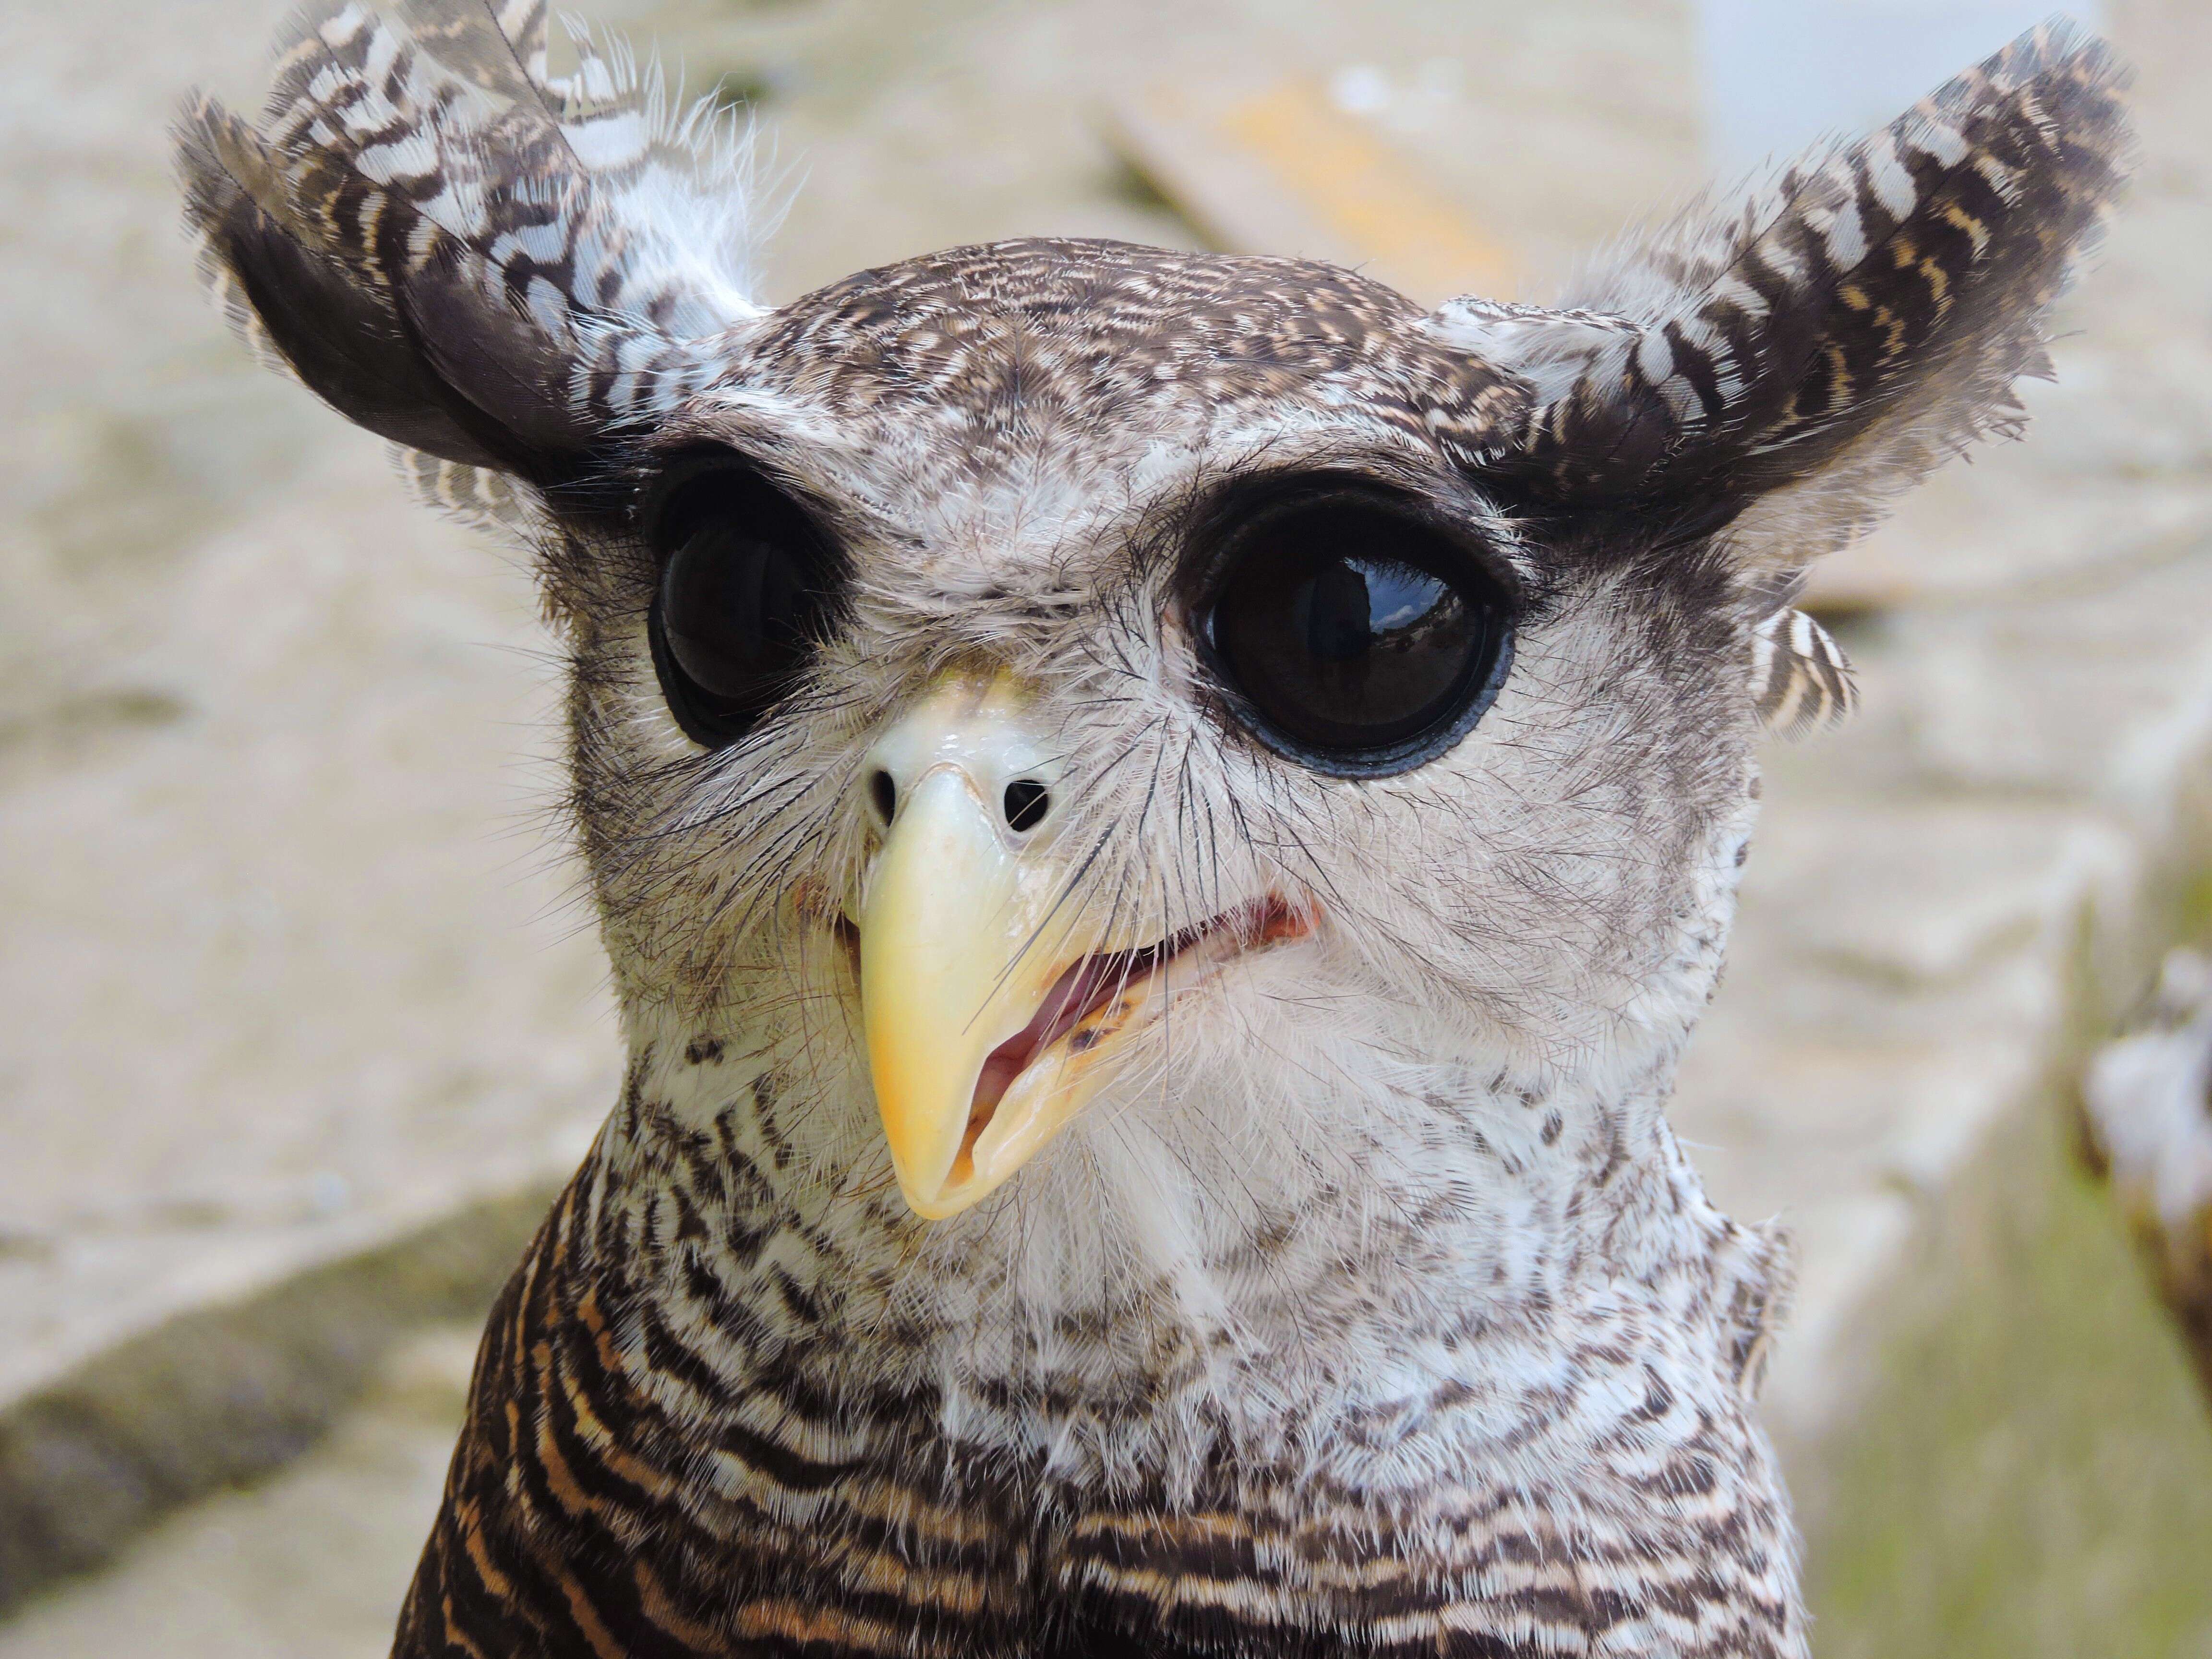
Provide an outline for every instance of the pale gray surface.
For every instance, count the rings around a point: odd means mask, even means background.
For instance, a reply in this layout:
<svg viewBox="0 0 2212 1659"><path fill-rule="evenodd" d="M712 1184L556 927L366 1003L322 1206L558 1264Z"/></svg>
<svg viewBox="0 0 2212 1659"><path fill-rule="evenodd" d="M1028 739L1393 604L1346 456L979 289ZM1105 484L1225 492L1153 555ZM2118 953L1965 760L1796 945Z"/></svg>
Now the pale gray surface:
<svg viewBox="0 0 2212 1659"><path fill-rule="evenodd" d="M2177 868L2208 856L2201 797L2212 765L2212 303L2201 276L2212 255L2212 120L2198 92L2212 58L2212 20L2193 5L2115 7L2118 44L2139 67L2145 162L2101 263L2061 315L2057 383L2025 388L2035 420L2027 443L1996 447L1938 476L1866 548L1867 562L1938 571L1917 602L1847 635L1866 697L1863 715L1843 732L1771 752L1769 809L1754 847L1727 985L1692 1049L1674 1116L1723 1204L1744 1216L1781 1212L1798 1231L1804 1261L1799 1316L1778 1353L1768 1413L1791 1435L1814 1435L1849 1401L1871 1327L1863 1316L1896 1251L1996 1118L2034 1097L2050 1072L2140 988L2172 914Z"/></svg>
<svg viewBox="0 0 2212 1659"><path fill-rule="evenodd" d="M273 8L243 0L149 9L94 1L0 18L0 165L16 234L0 252L11 388L0 530L0 912L9 918L0 1130L0 1401L161 1315L267 1279L568 1160L612 1094L616 1050L592 945L547 823L546 676L523 574L403 504L373 445L243 365L193 295L175 244L157 119L175 88L207 67L236 82ZM2106 268L2069 311L2061 386L2039 391L2034 440L1947 475L1869 550L1932 578L1917 605L1850 633L1868 704L1854 729L1778 750L1729 981L1692 1056L1677 1117L1725 1206L1791 1219L1805 1251L1802 1312L1778 1358L1771 1407L1807 1458L1844 1408L1887 1267L1990 1123L2026 1101L2089 997L2128 994L2157 927L2160 865L2203 830L2177 811L2212 754L2212 368L2205 20L2183 4L2114 9L2121 45L2146 66L2153 156ZM1384 125L1541 270L1696 169L1687 20L1668 9L1595 4L1398 7L821 3L629 11L684 46L695 83L730 69L767 75L785 157L805 175L772 276L776 295L929 245L1037 230L1180 240L1188 233L1128 189L1091 125L1091 93L1177 55L1264 48L1330 70L1362 62L1409 86L1441 48L1465 64L1467 97L1386 111ZM451 1395L428 1414L378 1404L276 1484L182 1516L127 1559L0 1636L0 1654L379 1652L442 1461ZM2109 982L2082 985L2083 939Z"/></svg>
<svg viewBox="0 0 2212 1659"><path fill-rule="evenodd" d="M432 1328L394 1355L364 1404L316 1449L255 1492L217 1498L182 1513L139 1541L126 1571L70 1588L39 1603L0 1631L0 1659L126 1659L127 1655L187 1659L378 1659L389 1650L398 1598L433 1516L464 1396L477 1331L468 1327Z"/></svg>
<svg viewBox="0 0 2212 1659"><path fill-rule="evenodd" d="M162 125L179 90L198 74L250 70L277 6L256 1L149 7L96 1L0 12L0 185L9 204L0 274L9 392L0 439L0 894L8 948L0 961L0 1402L56 1376L107 1344L168 1315L441 1214L462 1196L575 1157L612 1091L617 1060L596 947L547 820L550 684L527 574L401 500L377 445L247 364L198 293L178 228Z"/></svg>

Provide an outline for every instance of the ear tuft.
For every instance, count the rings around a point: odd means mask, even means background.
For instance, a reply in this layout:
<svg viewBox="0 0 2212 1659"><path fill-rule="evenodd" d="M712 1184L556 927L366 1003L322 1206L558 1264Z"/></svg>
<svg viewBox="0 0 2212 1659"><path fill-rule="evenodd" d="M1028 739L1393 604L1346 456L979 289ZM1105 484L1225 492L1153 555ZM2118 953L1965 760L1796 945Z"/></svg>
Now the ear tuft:
<svg viewBox="0 0 2212 1659"><path fill-rule="evenodd" d="M2017 377L2049 372L2041 339L2045 316L2120 186L2132 145L2118 97L2126 77L2104 47L2055 24L2032 33L1940 89L1879 134L1803 157L1731 207L1706 201L1616 254L1576 286L1560 313L1455 301L1431 320L1435 333L1516 376L1528 395L1519 429L1480 463L1562 501L1671 507L1708 519L1737 520L1730 544L1742 564L1762 575L1784 574L1859 534L1893 493L1980 437L2018 429Z"/></svg>
<svg viewBox="0 0 2212 1659"><path fill-rule="evenodd" d="M758 235L748 139L702 106L673 114L657 73L640 70L624 51L584 46L579 74L560 84L547 81L544 0L511 0L497 11L466 0L322 0L281 40L275 85L258 127L204 97L187 106L176 132L189 222L202 240L202 266L247 341L358 424L454 466L493 469L538 486L579 474L609 441L665 414L712 373L708 342L762 314L750 296L747 262Z"/></svg>

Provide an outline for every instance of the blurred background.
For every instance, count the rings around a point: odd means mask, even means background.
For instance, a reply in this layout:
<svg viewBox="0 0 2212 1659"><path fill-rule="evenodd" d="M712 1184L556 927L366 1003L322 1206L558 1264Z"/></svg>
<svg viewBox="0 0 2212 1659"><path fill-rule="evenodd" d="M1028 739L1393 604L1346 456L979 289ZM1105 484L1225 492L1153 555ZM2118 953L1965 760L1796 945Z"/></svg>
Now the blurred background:
<svg viewBox="0 0 2212 1659"><path fill-rule="evenodd" d="M163 128L185 88L207 83L250 105L281 0L12 0L0 27L0 1659L155 1653L250 1659L379 1655L434 1502L482 1310L614 1095L617 1057L601 961L555 813L554 663L515 556L410 507L376 443L249 364L198 295L178 225ZM1729 982L1690 1060L1676 1118L1724 1207L1792 1223L1804 1256L1798 1312L1775 1356L1766 1408L1799 1497L1821 1656L2212 1656L2212 1413L2140 1243L2171 1216L2109 1187L2076 1085L2085 1058L2131 1014L2166 946L2212 933L2212 9L2198 0L2112 0L2082 13L2138 65L2145 163L2105 258L2063 315L2057 384L2031 389L2031 438L1950 471L1821 579L1812 597L1859 663L1867 708L1850 729L1771 751L1768 803ZM1087 234L1358 261L1425 301L1468 289L1534 300L1627 221L1824 133L1874 125L2039 16L2040 4L1978 0L605 0L590 18L659 46L672 72L758 123L765 173L790 208L766 265L770 300L919 250L1012 234Z"/></svg>

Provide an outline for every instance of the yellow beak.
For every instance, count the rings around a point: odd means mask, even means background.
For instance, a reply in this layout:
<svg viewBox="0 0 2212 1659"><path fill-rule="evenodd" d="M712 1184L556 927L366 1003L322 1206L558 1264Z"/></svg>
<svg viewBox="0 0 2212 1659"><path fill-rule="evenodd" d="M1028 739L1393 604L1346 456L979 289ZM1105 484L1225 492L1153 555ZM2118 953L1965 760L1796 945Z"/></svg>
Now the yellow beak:
<svg viewBox="0 0 2212 1659"><path fill-rule="evenodd" d="M1103 999L1085 992L1085 967L1101 942L1084 924L1081 898L1066 896L1069 872L1054 849L1056 803L1042 825L1019 830L1008 821L1006 783L1054 775L1054 759L1032 728L1024 695L1006 679L950 679L890 732L871 755L868 774L896 806L867 878L858 927L863 1020L875 1094L898 1182L912 1209L933 1220L957 1214L1006 1181L1060 1129L1097 1088L1099 1070L1093 1050L1106 1029L1127 1024L1154 994L1152 975L1135 977Z"/></svg>

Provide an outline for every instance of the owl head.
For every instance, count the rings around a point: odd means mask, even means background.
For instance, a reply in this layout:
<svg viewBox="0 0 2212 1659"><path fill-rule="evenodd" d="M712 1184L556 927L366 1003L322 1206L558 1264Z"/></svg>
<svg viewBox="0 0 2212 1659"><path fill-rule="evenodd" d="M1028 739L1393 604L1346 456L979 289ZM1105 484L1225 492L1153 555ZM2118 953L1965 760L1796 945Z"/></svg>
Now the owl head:
<svg viewBox="0 0 2212 1659"><path fill-rule="evenodd" d="M1434 310L1331 265L1071 240L1016 240L910 258L768 309L746 273L757 217L740 143L606 53L549 79L541 4L349 3L313 13L286 46L267 115L256 125L202 101L180 129L191 216L241 327L339 413L397 443L431 492L527 535L568 651L574 809L635 1057L630 1109L688 1097L764 1146L757 1179L799 1211L862 1206L893 1231L985 1240L1041 1212L1239 1237L1322 1194L1376 1214L1490 1200L1533 1169L1606 1170L1656 1121L1676 1051L1713 988L1752 813L1757 740L1848 699L1842 659L1790 602L1813 561L1858 536L1892 494L2016 414L2014 379L2042 371L2041 320L2118 183L2125 139L2109 58L2055 28L2027 36L1870 137L1809 155L1735 201L1705 200L1599 263L1557 308L1459 299Z"/></svg>

